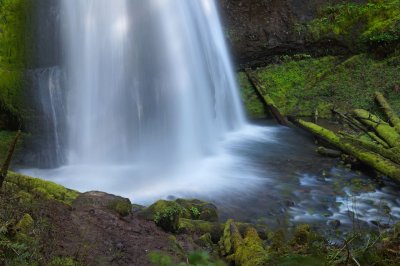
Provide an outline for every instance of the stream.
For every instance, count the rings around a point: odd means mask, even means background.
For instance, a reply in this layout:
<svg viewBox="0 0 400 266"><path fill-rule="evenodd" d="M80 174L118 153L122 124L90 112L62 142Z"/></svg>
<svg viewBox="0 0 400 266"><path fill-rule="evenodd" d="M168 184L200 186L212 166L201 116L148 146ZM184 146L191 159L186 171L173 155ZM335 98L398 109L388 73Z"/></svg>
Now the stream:
<svg viewBox="0 0 400 266"><path fill-rule="evenodd" d="M77 165L73 167L63 167L51 170L31 169L19 170L25 174L41 177L80 191L99 190L128 197L135 203L147 205L161 198L172 199L181 197L188 198L197 198L212 202L217 205L222 220L230 218L245 222L264 224L271 228L286 228L297 224L308 223L317 228L348 231L357 228L384 228L400 220L400 201L396 194L400 187L389 180L378 181L359 171L352 170L340 163L339 159L322 157L315 152L316 147L311 136L297 129L291 129L279 126L270 121L262 121L254 125L247 125L242 130L227 135L218 151L206 158L181 167L179 171L165 169L154 169L141 165L102 165Z"/></svg>

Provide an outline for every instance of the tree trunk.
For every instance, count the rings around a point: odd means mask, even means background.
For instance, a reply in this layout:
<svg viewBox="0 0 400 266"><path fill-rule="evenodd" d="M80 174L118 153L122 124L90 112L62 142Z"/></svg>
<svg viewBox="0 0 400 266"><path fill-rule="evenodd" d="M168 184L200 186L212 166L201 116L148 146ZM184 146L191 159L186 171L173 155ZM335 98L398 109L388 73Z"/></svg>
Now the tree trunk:
<svg viewBox="0 0 400 266"><path fill-rule="evenodd" d="M319 126L313 123L304 121L299 119L291 119L291 121L300 127L311 133L316 136L323 139L328 142L332 145L341 150L345 153L352 156L357 159L361 162L373 168L397 182L400 183L400 165L397 164L387 159L382 156L362 147L356 145L350 141L340 137L333 132L329 130Z"/></svg>
<svg viewBox="0 0 400 266"><path fill-rule="evenodd" d="M382 120L378 117L372 114L365 110L360 109L356 109L352 112L358 120L376 132L385 142L389 144L390 147L395 147L400 146L400 136L395 129L396 128L391 127L389 124Z"/></svg>
<svg viewBox="0 0 400 266"><path fill-rule="evenodd" d="M285 116L282 115L278 108L273 101L269 96L262 92L263 90L261 89L263 86L256 76L248 70L246 70L246 74L250 82L255 89L257 94L263 99L265 104L269 110L274 119L281 125L289 127L289 125L288 121Z"/></svg>
<svg viewBox="0 0 400 266"><path fill-rule="evenodd" d="M13 156L19 137L20 139L21 131L18 131L11 144L10 144L8 152L0 171L0 188L2 187L3 183L7 176L8 170Z"/></svg>
<svg viewBox="0 0 400 266"><path fill-rule="evenodd" d="M375 98L376 100L383 110L388 118L390 122L398 133L400 134L400 119L399 117L391 107L389 103L387 102L385 98L380 92L376 92L375 94Z"/></svg>

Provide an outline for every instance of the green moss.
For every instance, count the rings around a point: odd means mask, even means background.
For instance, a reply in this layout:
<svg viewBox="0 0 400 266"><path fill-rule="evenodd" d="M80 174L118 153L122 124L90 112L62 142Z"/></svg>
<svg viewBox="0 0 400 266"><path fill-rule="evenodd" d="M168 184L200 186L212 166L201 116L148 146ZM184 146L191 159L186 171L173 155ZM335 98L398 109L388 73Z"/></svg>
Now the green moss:
<svg viewBox="0 0 400 266"><path fill-rule="evenodd" d="M216 222L214 221L218 221L218 214L216 206L210 203L196 199L177 199L175 202L180 205L183 209L182 216L182 218L195 219Z"/></svg>
<svg viewBox="0 0 400 266"><path fill-rule="evenodd" d="M121 198L117 198L110 202L109 206L108 207L112 210L116 211L119 215L123 217L127 216L132 213L132 205L129 199Z"/></svg>
<svg viewBox="0 0 400 266"><path fill-rule="evenodd" d="M400 146L400 136L395 129L378 117L372 114L365 110L359 109L357 109L352 112L357 116L357 118L360 120L365 124L373 128L379 135L382 139L383 139L392 147Z"/></svg>
<svg viewBox="0 0 400 266"><path fill-rule="evenodd" d="M82 265L73 259L74 258L68 257L54 257L54 258L50 260L51 261L47 263L46 266L77 266Z"/></svg>
<svg viewBox="0 0 400 266"><path fill-rule="evenodd" d="M30 177L15 173L9 172L5 182L13 185L6 185L7 187L12 188L16 188L32 195L41 197L49 199L54 199L69 205L78 197L79 193L52 182Z"/></svg>
<svg viewBox="0 0 400 266"><path fill-rule="evenodd" d="M244 244L238 247L235 253L235 262L237 265L250 266L260 266L267 265L269 260L269 256L266 250L264 249L262 240L259 237L255 229L253 228L249 228L245 236L244 240Z"/></svg>
<svg viewBox="0 0 400 266"><path fill-rule="evenodd" d="M210 249L212 248L213 244L212 237L210 233L207 233L201 236L196 240L195 241L196 244L203 248Z"/></svg>
<svg viewBox="0 0 400 266"><path fill-rule="evenodd" d="M370 0L365 3L343 3L336 5L326 7L320 13L318 18L314 20L307 26L307 30L312 36L316 40L327 38L336 38L347 44L353 48L363 49L364 47L375 46L382 46L387 48L387 44L392 44L400 41L400 0Z"/></svg>
<svg viewBox="0 0 400 266"><path fill-rule="evenodd" d="M288 57L279 64L272 64L264 68L260 68L255 72L259 80L268 91L264 92L269 96L284 115L307 116L314 116L316 109L320 118L331 118L331 107L347 111L353 108L360 108L375 112L381 111L376 105L373 96L376 90L381 91L387 98L395 112L400 112L400 93L393 93L400 84L400 56L377 60L372 58L365 54L361 54L345 59L338 57L309 58L298 60L294 58ZM255 98L251 100L256 104L261 103Z"/></svg>
<svg viewBox="0 0 400 266"><path fill-rule="evenodd" d="M20 233L27 234L31 231L34 225L34 221L32 217L28 214L24 214L24 215L21 220L17 223L16 228Z"/></svg>
<svg viewBox="0 0 400 266"><path fill-rule="evenodd" d="M31 7L31 1L21 0L2 0L0 3L0 103L1 107L0 110L8 115L16 117L21 117L24 105L22 97L22 93L24 82L23 76L26 66L26 60L27 56L26 51L27 37L28 13Z"/></svg>
<svg viewBox="0 0 400 266"><path fill-rule="evenodd" d="M315 266L323 266L327 265L324 257L313 256L296 254L289 254L285 256L278 259L274 261L272 265L287 266L296 266L300 265Z"/></svg>
<svg viewBox="0 0 400 266"><path fill-rule="evenodd" d="M180 217L190 219L195 219L209 221L218 221L218 215L217 208L212 204L200 200L194 199L186 200L188 199L179 199L172 201L160 200L140 212L140 216L141 216L149 220L154 220L155 214L164 212L165 209L177 207L178 205L181 209Z"/></svg>
<svg viewBox="0 0 400 266"><path fill-rule="evenodd" d="M164 208L154 214L154 222L159 226L165 230L168 231L173 232L177 232L179 228L179 222L182 211L182 207L177 204L177 203L173 202L172 204L167 207Z"/></svg>
<svg viewBox="0 0 400 266"><path fill-rule="evenodd" d="M8 152L9 147L12 142L14 139L17 133L17 132L4 131L0 131L0 164L2 164ZM16 153L17 153L21 150L22 146L22 142L21 139L20 139L17 144L17 146L15 152Z"/></svg>
<svg viewBox="0 0 400 266"><path fill-rule="evenodd" d="M181 218L179 224L179 232L181 233L192 234L203 235L209 233L211 235L213 242L217 242L219 240L222 235L223 229L223 225L219 223L199 220L193 220L189 219Z"/></svg>
<svg viewBox="0 0 400 266"><path fill-rule="evenodd" d="M263 245L263 241L259 237L257 232L254 228L250 227L247 229L244 239L241 235L233 220L228 220L224 227L224 232L219 242L220 249L220 253L224 256L229 260L233 261L235 265L242 266L256 266L267 265L269 258L269 256Z"/></svg>
<svg viewBox="0 0 400 266"><path fill-rule="evenodd" d="M267 111L262 103L259 99L256 92L255 91L244 72L240 72L238 75L238 78L241 89L241 97L248 115L251 118L265 118L267 115Z"/></svg>

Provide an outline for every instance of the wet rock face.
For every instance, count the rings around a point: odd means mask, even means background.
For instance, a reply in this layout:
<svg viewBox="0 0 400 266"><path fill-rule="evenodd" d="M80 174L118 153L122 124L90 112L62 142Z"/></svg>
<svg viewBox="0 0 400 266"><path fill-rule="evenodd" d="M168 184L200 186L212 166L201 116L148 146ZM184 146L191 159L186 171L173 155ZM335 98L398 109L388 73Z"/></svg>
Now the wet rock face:
<svg viewBox="0 0 400 266"><path fill-rule="evenodd" d="M231 48L238 67L242 68L250 66L261 66L273 62L277 56L286 54L305 53L309 53L317 55L334 54L343 54L348 53L349 49L344 45L336 41L332 40L316 43L314 43L296 29L296 25L305 23L313 19L317 14L318 10L327 5L342 2L362 2L362 0L348 0L344 1L338 0L307 0L303 1L299 0L220 0L222 18L225 30L225 34L231 44Z"/></svg>

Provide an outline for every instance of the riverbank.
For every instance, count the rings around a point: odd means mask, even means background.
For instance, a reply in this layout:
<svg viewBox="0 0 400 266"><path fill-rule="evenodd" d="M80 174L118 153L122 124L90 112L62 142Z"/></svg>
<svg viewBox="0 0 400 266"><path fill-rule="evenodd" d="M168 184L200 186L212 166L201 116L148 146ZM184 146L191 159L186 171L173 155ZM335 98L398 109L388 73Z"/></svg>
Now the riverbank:
<svg viewBox="0 0 400 266"><path fill-rule="evenodd" d="M313 231L309 225L300 225L289 231L279 230L272 230L264 226L241 223L233 224L231 220L225 224L217 222L218 212L214 205L201 201L193 200L160 201L147 208L133 204L127 199L100 192L79 193L52 183L16 174L10 173L2 190L0 200L1 236L1 247L0 260L7 265L155 265L175 265L180 261L188 263L182 265L223 265L233 260L238 265L297 265L301 263L311 265L339 264L349 261L372 265L395 265L399 255L399 239L400 229L398 225L377 231L352 231L342 236L334 235L325 238Z"/></svg>

